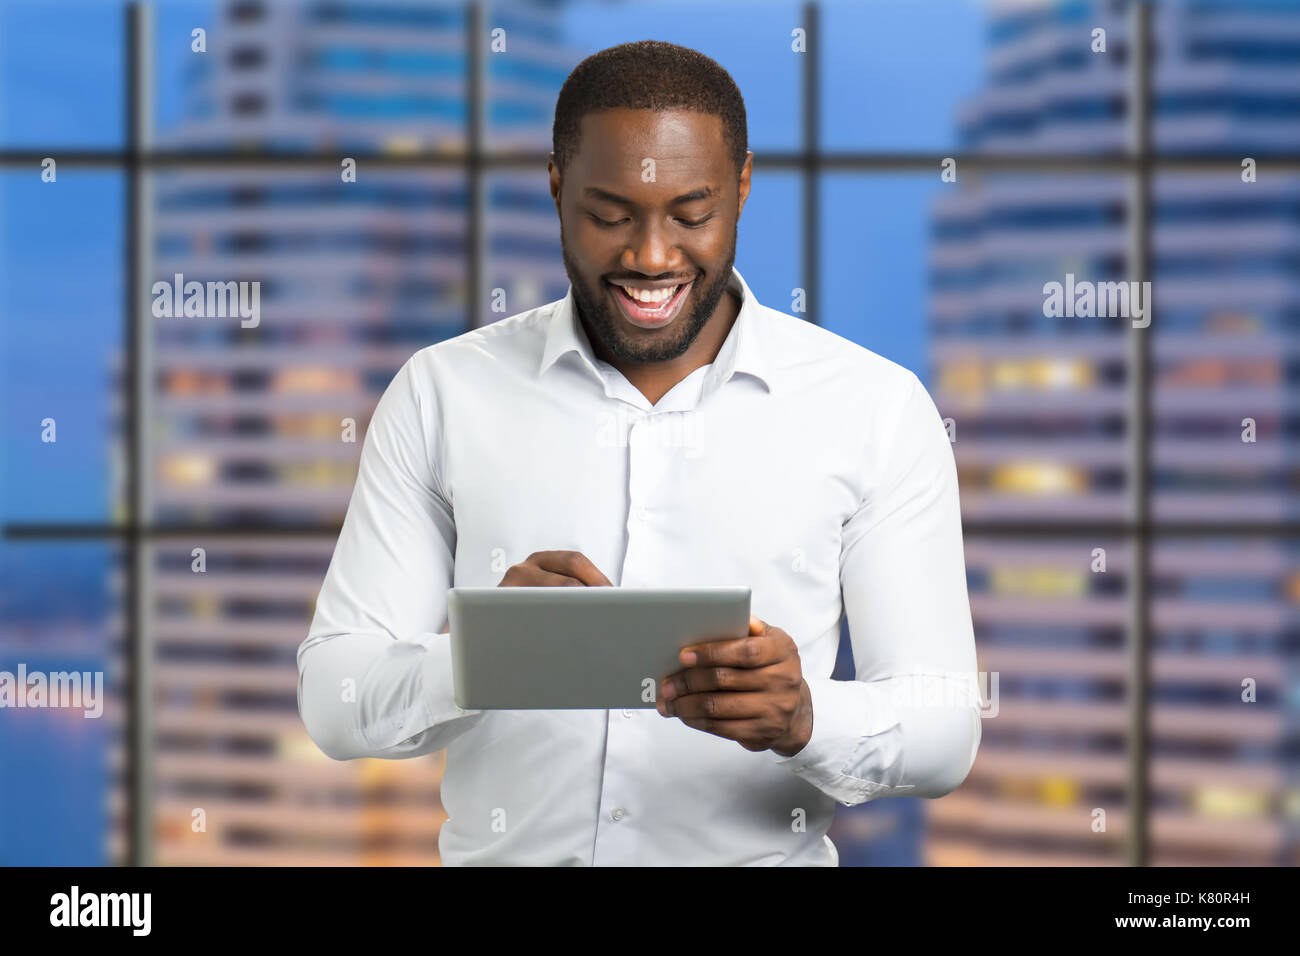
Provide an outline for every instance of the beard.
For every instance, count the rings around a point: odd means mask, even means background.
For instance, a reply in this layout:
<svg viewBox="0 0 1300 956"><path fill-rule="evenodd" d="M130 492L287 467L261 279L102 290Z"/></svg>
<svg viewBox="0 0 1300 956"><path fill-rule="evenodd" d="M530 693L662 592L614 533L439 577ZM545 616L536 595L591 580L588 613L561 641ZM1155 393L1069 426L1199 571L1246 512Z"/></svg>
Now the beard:
<svg viewBox="0 0 1300 956"><path fill-rule="evenodd" d="M683 303L681 314L665 328L652 335L634 336L625 328L626 322L608 293L608 286L599 278L594 289L587 287L571 255L561 226L562 257L572 288L580 319L589 336L594 336L619 362L644 364L674 360L687 351L715 311L731 277L738 236L737 222L724 267L713 277L708 286L701 289L698 275L689 295L695 304Z"/></svg>

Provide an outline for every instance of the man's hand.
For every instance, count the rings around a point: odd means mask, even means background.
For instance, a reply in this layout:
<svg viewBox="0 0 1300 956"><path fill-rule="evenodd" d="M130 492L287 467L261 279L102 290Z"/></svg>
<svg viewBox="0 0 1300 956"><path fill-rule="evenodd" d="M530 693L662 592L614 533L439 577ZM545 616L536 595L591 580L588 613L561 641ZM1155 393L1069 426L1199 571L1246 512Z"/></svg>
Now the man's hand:
<svg viewBox="0 0 1300 956"><path fill-rule="evenodd" d="M802 750L811 736L813 721L811 694L802 674L797 645L787 633L751 615L748 637L693 645L682 650L679 659L685 668L661 681L657 707L661 715L679 717L686 725L718 736L735 740L751 752L770 749L782 756L792 756Z"/></svg>
<svg viewBox="0 0 1300 956"><path fill-rule="evenodd" d="M585 555L575 551L543 551L534 553L524 561L509 568L497 587L552 586L612 586L610 581Z"/></svg>

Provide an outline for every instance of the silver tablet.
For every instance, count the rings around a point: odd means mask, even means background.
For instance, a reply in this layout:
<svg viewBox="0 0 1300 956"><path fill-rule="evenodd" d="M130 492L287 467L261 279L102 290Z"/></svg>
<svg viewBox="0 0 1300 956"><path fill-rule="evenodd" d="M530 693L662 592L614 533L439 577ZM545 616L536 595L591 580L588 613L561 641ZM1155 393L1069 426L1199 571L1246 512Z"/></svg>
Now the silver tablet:
<svg viewBox="0 0 1300 956"><path fill-rule="evenodd" d="M660 679L682 669L677 656L683 646L705 640L740 637L747 635L751 593L748 587L665 589L601 587L492 587L450 589L448 598L455 701L465 709L577 709L654 708Z"/></svg>

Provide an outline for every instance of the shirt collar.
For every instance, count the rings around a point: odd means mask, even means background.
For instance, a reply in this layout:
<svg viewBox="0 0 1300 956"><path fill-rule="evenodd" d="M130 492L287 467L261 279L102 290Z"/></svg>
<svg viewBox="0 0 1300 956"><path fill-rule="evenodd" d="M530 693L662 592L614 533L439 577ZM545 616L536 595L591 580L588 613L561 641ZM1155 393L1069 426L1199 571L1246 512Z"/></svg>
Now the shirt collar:
<svg viewBox="0 0 1300 956"><path fill-rule="evenodd" d="M755 377L771 391L772 381L760 339L763 321L759 304L738 270L734 266L726 288L740 298L741 306L733 326L707 374L705 389L711 390L726 382L737 372ZM575 352L594 375L600 377L597 360L577 315L572 284L564 297L555 305L548 327L538 374L543 374L563 356Z"/></svg>

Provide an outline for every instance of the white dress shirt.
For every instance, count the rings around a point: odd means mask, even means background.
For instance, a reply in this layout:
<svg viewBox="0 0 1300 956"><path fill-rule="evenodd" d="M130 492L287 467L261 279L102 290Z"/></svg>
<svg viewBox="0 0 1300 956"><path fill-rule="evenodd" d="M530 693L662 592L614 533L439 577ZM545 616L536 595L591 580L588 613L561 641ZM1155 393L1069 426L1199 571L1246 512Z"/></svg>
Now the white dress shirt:
<svg viewBox="0 0 1300 956"><path fill-rule="evenodd" d="M583 865L837 865L838 855L827 835L836 800L848 806L883 796L942 796L966 778L980 740L980 697L963 558L955 464L947 432L928 393L912 372L823 329L759 304L737 270L729 286L743 306L714 363L691 373L653 405L612 366L596 358L576 315L572 295L419 351L401 368L379 402L364 441L357 482L308 636L298 651L300 711L311 738L332 758L410 758L447 748L440 850L444 864ZM618 587L749 586L753 613L795 639L814 708L811 740L793 757L753 751L653 711L467 711L454 704L446 600L449 586L497 586L509 566L541 550L580 550ZM844 613L848 618L857 680L831 680Z"/></svg>

